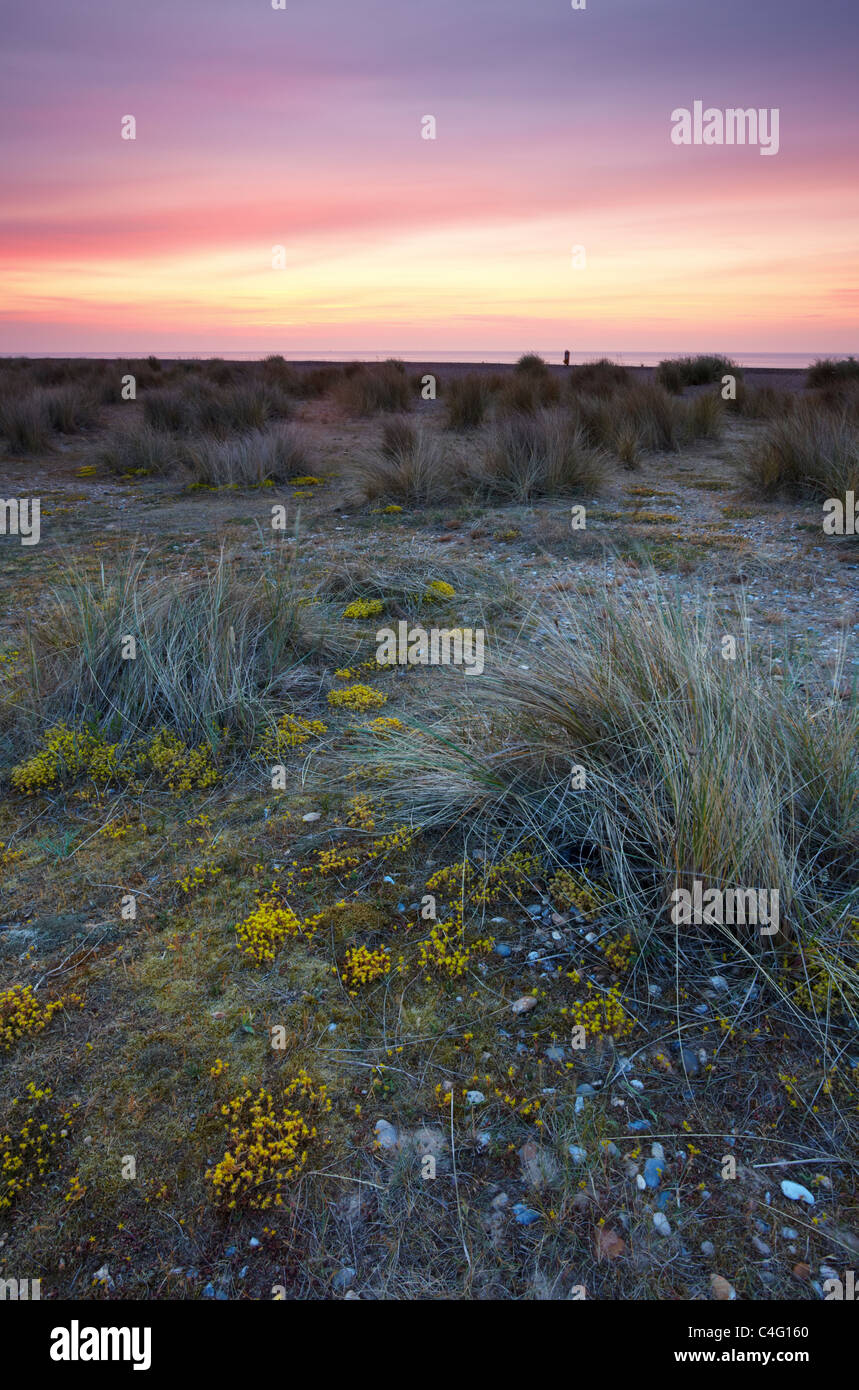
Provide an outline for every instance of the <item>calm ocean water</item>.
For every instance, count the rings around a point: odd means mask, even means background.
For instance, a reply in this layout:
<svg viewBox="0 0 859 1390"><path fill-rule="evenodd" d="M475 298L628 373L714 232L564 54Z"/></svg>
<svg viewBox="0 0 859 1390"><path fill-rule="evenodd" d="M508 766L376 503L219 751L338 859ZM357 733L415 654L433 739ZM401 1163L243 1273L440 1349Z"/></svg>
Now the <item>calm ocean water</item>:
<svg viewBox="0 0 859 1390"><path fill-rule="evenodd" d="M291 351L274 346L262 351L245 351L229 349L218 351L155 351L154 355L165 360L208 360L213 358L254 361L279 352L286 360L322 362L362 361L373 362L394 356L408 362L509 364L518 360L523 350L505 352L497 350L478 351L433 349L422 351L392 348L378 351L355 349ZM606 357L627 366L656 366L663 359L696 354L697 349L677 349L657 351L596 349L578 352L571 350L571 362L578 365ZM814 352L750 352L725 350L723 354L744 367L802 369L821 357L845 355L838 353ZM150 349L131 351L84 353L35 353L22 355L65 358L72 356L96 359L139 358L149 354ZM550 364L562 364L564 351L534 349Z"/></svg>

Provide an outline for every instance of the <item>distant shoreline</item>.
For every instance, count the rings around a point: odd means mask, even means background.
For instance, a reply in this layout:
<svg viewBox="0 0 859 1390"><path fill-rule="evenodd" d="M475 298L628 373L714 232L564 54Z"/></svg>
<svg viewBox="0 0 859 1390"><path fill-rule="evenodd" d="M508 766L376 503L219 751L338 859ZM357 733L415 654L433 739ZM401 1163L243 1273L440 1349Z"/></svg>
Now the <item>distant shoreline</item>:
<svg viewBox="0 0 859 1390"><path fill-rule="evenodd" d="M433 374L443 381L469 374L506 376L515 370L515 361L460 361L432 359L402 359L412 375ZM745 380L759 387L771 387L782 391L801 392L805 387L807 365L747 365L737 362ZM344 355L340 357L296 359L285 357L290 366L300 370L337 367L358 361L370 366L387 359L383 357L363 358ZM251 364L264 360L264 356L255 354L240 357L188 356L172 356L153 354L166 364L195 363L202 368L218 360ZM93 361L141 362L148 354L129 354L105 355L99 354L73 357L53 356L28 358L32 362ZM654 378L658 363L643 365L627 361L622 363L633 378L648 382ZM572 362L570 368L546 358L551 374L562 377L584 362ZM595 361L596 357L590 356L585 361Z"/></svg>
<svg viewBox="0 0 859 1390"><path fill-rule="evenodd" d="M70 353L0 352L0 360L26 359L31 361L116 360L141 360L151 355L165 362L203 362L215 360L246 362L261 361L270 356L281 356L292 366L306 368L343 365L354 362L373 364L393 358L404 361L411 369L423 366L440 369L504 371L514 366L522 352L506 352L496 356L465 353L461 356L422 354L411 351L370 352L359 350L299 356L275 348L265 351L155 351L142 349L106 352ZM790 372L805 371L816 361L823 359L840 359L850 355L846 352L734 353L719 348L711 350L727 357L747 372ZM571 352L571 366L585 365L605 358L633 370L654 369L664 360L699 355L694 351L606 351ZM563 351L539 351L549 367L563 368Z"/></svg>

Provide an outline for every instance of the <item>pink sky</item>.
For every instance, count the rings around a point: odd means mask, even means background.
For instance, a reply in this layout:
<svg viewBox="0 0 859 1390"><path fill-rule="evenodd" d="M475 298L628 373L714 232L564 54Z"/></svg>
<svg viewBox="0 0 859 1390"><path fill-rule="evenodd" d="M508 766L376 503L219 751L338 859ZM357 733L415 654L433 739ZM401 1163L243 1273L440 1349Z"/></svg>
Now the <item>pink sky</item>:
<svg viewBox="0 0 859 1390"><path fill-rule="evenodd" d="M79 0L66 11L47 0L13 0L0 65L0 152L5 175L0 220L0 352L286 351L514 351L527 348L855 352L859 127L854 66L858 22L847 0L727 0L705 9L682 0L588 0L584 12L561 0L437 0L430 6L399 0L287 0L283 11L261 0ZM778 107L781 149L772 158L751 147L679 147L670 142L671 112L700 99L710 107ZM121 119L135 116L137 139L121 140ZM437 139L420 138L425 115L437 118ZM285 268L272 268L272 247L285 247ZM572 264L575 245L585 247L585 266Z"/></svg>

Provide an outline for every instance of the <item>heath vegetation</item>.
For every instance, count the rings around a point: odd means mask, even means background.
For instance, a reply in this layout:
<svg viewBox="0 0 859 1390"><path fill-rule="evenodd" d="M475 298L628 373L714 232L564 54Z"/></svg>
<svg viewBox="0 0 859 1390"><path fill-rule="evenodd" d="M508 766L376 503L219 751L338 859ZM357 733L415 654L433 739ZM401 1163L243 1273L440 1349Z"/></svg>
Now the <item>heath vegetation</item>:
<svg viewBox="0 0 859 1390"><path fill-rule="evenodd" d="M528 352L514 367L356 363L5 360L0 366L0 442L6 477L0 546L0 1112L0 1278L26 1270L57 1298L510 1298L705 1299L724 1284L743 1299L814 1298L820 1264L849 1265L858 1246L855 1161L859 1101L859 756L857 560L851 494L858 492L855 363L820 363L788 381L711 356L666 361L655 372L601 360L567 370ZM18 501L39 499L39 534L27 544ZM839 498L844 534L823 532L823 503Z"/></svg>

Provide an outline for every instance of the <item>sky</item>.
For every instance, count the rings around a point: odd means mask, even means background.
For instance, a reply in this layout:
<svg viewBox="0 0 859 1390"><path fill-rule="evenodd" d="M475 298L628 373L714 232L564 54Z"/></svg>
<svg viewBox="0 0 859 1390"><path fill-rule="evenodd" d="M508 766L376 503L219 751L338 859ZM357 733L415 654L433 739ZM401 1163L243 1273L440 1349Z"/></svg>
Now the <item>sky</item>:
<svg viewBox="0 0 859 1390"><path fill-rule="evenodd" d="M857 350L859 187L859 4L848 0L585 0L584 10L559 0L275 0L129 0L0 0L0 353L177 352L480 352L539 349L846 353ZM757 145L674 144L671 114L700 100L705 108L779 109L779 152L767 157ZM121 138L126 116L135 117L135 139Z"/></svg>

